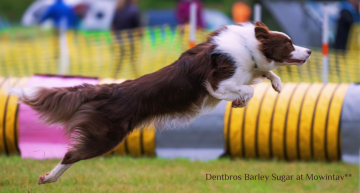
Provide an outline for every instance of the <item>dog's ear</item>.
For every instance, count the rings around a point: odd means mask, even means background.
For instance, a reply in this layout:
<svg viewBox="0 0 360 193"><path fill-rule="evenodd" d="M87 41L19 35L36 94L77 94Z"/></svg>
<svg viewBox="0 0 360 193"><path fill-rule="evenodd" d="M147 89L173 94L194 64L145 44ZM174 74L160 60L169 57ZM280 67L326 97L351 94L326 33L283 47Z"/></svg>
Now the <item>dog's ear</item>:
<svg viewBox="0 0 360 193"><path fill-rule="evenodd" d="M268 39L270 35L269 32L269 30L266 25L261 22L257 21L255 24L255 35L256 39L260 41L266 39Z"/></svg>
<svg viewBox="0 0 360 193"><path fill-rule="evenodd" d="M258 21L256 22L255 23L255 27L262 27L268 31L270 31L268 27L263 23L259 21Z"/></svg>

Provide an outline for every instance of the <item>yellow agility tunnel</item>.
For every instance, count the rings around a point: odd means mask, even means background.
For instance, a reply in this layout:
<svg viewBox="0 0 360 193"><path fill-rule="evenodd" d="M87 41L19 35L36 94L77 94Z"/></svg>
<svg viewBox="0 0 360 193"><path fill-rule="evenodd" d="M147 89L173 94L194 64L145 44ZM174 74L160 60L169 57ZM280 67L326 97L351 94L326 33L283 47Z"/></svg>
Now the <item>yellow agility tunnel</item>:
<svg viewBox="0 0 360 193"><path fill-rule="evenodd" d="M11 155L20 153L19 146L19 122L18 118L19 114L19 100L17 96L12 95L8 95L7 88L9 84L13 87L21 86L25 86L29 78L6 78L0 77L0 154ZM126 139L121 143L112 151L105 155L128 155L136 157L141 156L155 156L155 128L151 126L142 130L136 130L126 137ZM109 79L101 79L98 84L111 83L118 83L124 81L121 79L117 80Z"/></svg>
<svg viewBox="0 0 360 193"><path fill-rule="evenodd" d="M340 118L343 100L348 89L349 84L327 84L315 83L311 84L305 83L284 83L282 92L279 94L274 91L270 84L259 84L255 86L255 94L246 108L231 108L231 103L227 104L224 120L224 130L226 153L234 158L253 158L268 159L273 158L283 160L309 160L314 159L319 161L324 160L334 161L341 159L341 153Z"/></svg>
<svg viewBox="0 0 360 193"><path fill-rule="evenodd" d="M20 153L18 145L18 108L19 110L18 97L16 96L9 96L5 89L9 85L14 86L18 84L24 86L28 78L14 78L10 80L10 83L7 78L0 77L0 154L16 154Z"/></svg>
<svg viewBox="0 0 360 193"><path fill-rule="evenodd" d="M106 154L108 156L112 155L155 156L158 148L174 148L179 146L176 141L182 131L181 143L196 145L202 143L211 130L215 130L215 124L206 125L205 122L220 119L219 131L224 130L224 136L225 146L223 146L224 151L233 158L269 159L274 158L282 160L310 160L314 159L319 161L326 160L333 161L341 159L341 145L340 126L343 101L349 86L348 84L295 83L284 83L281 94L276 93L269 83L262 83L254 86L255 94L246 108L231 108L231 103L219 105L218 112L208 117L204 116L201 123L195 124L191 127L201 127L205 130L192 131L192 135L186 134L186 129L170 132L156 133L154 127L134 131L120 144L112 151ZM20 153L19 148L21 128L19 130L19 116L21 109L16 96L9 96L6 89L9 84L14 87L26 85L31 78L13 78L9 79L0 77L0 154L10 155ZM114 83L121 83L124 79L96 79L97 84ZM216 136L213 135L211 139L200 147L214 147ZM198 135L195 143L190 140ZM353 104L349 99L348 104ZM34 123L30 121L27 125Z"/></svg>

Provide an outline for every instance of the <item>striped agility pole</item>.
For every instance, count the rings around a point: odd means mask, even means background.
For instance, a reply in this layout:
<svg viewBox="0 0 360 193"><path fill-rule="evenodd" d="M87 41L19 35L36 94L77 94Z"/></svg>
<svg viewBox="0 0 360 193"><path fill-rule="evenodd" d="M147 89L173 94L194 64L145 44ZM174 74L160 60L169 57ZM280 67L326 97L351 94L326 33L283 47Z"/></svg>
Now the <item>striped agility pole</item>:
<svg viewBox="0 0 360 193"><path fill-rule="evenodd" d="M197 12L197 4L194 2L192 2L190 6L190 31L189 44L189 48L193 48L195 46L196 38L196 34L197 20L197 16L196 18Z"/></svg>
<svg viewBox="0 0 360 193"><path fill-rule="evenodd" d="M322 43L323 59L323 66L322 70L323 76L323 82L325 85L328 81L328 68L329 64L328 53L329 48L328 45L329 27L328 20L328 12L326 4L324 5L323 18L323 28L322 32L323 32L322 36L322 40L323 44Z"/></svg>

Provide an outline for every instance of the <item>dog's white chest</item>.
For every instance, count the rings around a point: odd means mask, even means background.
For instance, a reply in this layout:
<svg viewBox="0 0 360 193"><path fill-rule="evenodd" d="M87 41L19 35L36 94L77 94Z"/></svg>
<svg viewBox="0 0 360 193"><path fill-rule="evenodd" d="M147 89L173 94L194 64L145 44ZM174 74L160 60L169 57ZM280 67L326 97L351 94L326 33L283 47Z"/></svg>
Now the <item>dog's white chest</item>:
<svg viewBox="0 0 360 193"><path fill-rule="evenodd" d="M244 70L239 67L238 67L235 72L233 76L227 80L222 81L225 82L223 83L228 82L225 84L231 83L238 86L243 85L251 85L254 79L256 79L254 72L249 72L248 70Z"/></svg>

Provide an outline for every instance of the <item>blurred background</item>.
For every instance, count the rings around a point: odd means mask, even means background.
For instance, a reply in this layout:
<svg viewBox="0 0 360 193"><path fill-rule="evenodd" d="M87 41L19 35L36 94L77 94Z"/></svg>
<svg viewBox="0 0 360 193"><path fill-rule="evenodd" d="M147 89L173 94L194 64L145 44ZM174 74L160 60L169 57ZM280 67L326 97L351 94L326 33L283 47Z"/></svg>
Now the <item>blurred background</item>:
<svg viewBox="0 0 360 193"><path fill-rule="evenodd" d="M15 3L8 0L2 0L0 4L0 27L1 55L0 76L29 76L36 73L65 74L101 77L106 78L135 78L156 70L174 61L182 51L187 49L190 41L189 14L190 0L147 1L143 0L66 0L59 1L51 0L26 0ZM357 52L343 52L347 50L355 51L359 50L358 1L315 1L249 0L245 1L225 0L197 0L196 21L197 28L194 43L202 42L206 37L207 33L224 25L248 21L261 20L272 30L285 32L292 38L295 44L309 47L315 50L312 59L307 67L303 68L294 67L282 68L277 71L285 81L297 81L314 82L322 80L321 54L323 27L324 5L326 4L328 22L327 35L331 53L329 57L328 78L331 82L357 82L358 63ZM61 17L67 18L61 28ZM61 37L60 28L65 32ZM65 69L61 70L60 65L65 65ZM254 7L259 4L258 12ZM260 18L254 18L257 13ZM342 67L346 64L347 68Z"/></svg>
<svg viewBox="0 0 360 193"><path fill-rule="evenodd" d="M65 179L62 192L71 190L78 192L77 186L84 190L95 187L89 191L130 191L135 190L152 191L161 189L168 192L176 188L190 192L194 186L206 192L237 190L241 191L280 192L286 190L333 192L356 192L358 180L358 166L348 163L359 163L360 139L360 85L360 4L358 0L327 1L304 0L99 0L0 0L0 154L8 156L13 155L34 159L62 158L67 149L68 140L61 129L39 123L37 114L28 107L18 103L19 99L7 93L6 86L34 86L57 87L73 86L85 83L92 84L120 83L127 79L134 79L160 69L174 62L184 51L205 40L210 32L224 25L253 21L263 21L271 30L286 32L295 44L313 49L312 56L305 66L287 66L274 70L284 84L281 94L276 93L267 82L255 86L255 96L246 108L234 109L224 100L214 111L201 117L187 127L164 130L152 127L133 132L117 147L104 156L127 155L134 157L184 158L192 160L217 160L204 163L156 159L100 158L84 162ZM269 174L302 174L309 173L342 175L346 173L354 175L352 179L337 182L301 181L286 182L282 187L271 183L261 184L230 182L205 182L205 174L210 173L240 174L244 172ZM45 167L52 168L56 161L38 162L12 157L1 157L0 187L4 185L8 192L15 191L36 190L29 176L37 176ZM89 186L81 186L90 175L92 180ZM242 159L230 162L226 157ZM119 180L123 186L113 187ZM97 182L109 185L100 186ZM281 161L267 162L272 159ZM147 186L139 183L145 181ZM106 168L99 171L95 168Z"/></svg>

